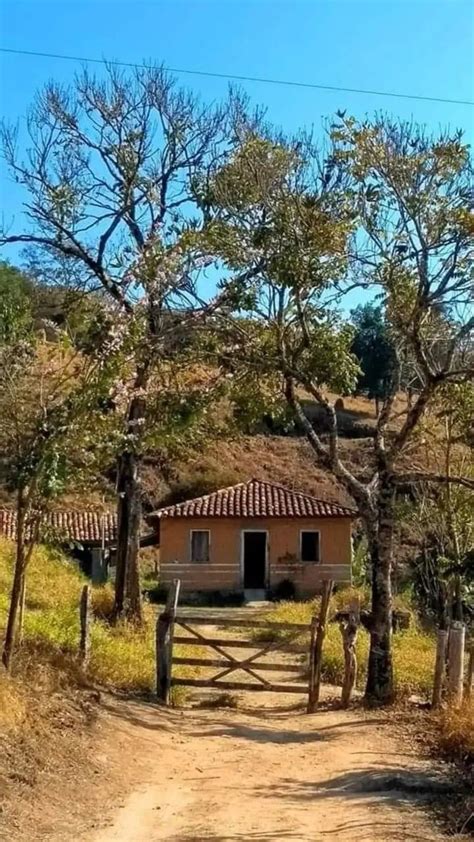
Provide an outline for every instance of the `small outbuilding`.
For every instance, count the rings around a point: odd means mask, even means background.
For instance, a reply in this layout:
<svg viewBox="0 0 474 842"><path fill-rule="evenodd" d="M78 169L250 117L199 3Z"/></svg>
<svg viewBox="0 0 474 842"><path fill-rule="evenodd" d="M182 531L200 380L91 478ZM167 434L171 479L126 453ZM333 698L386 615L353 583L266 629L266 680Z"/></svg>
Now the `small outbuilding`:
<svg viewBox="0 0 474 842"><path fill-rule="evenodd" d="M40 528L40 540L46 543L53 543L60 547L77 561L82 571L96 583L107 581L109 565L113 565L115 552L117 532L117 519L115 513L92 510L56 510L43 513ZM11 509L0 509L0 533L12 540L16 540L17 511Z"/></svg>
<svg viewBox="0 0 474 842"><path fill-rule="evenodd" d="M355 512L342 504L328 501L277 484L255 479L225 488L210 494L160 509L149 516L148 523L155 523L159 534L160 556L160 584L166 587L176 578L180 578L183 592L243 592L247 598L262 599L284 583L291 582L297 596L309 596L318 591L324 579L332 579L336 582L350 582L352 553L351 530Z"/></svg>
<svg viewBox="0 0 474 842"><path fill-rule="evenodd" d="M117 517L114 512L89 509L50 510L43 514L40 527L40 541L54 544L60 547L71 557L77 561L80 569L96 583L103 583L108 579L115 566L117 539ZM0 509L0 534L11 540L16 540L17 515L14 509ZM140 539L140 547L147 547L156 543L156 532L143 528Z"/></svg>

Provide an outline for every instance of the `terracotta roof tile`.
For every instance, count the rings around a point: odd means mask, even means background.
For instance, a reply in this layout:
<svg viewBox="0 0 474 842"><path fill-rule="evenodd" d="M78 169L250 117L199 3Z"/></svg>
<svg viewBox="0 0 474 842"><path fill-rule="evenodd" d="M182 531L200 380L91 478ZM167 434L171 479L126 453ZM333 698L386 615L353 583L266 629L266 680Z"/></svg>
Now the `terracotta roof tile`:
<svg viewBox="0 0 474 842"><path fill-rule="evenodd" d="M160 509L152 514L156 517L273 517L277 518L290 517L312 518L331 517L355 517L355 511L338 503L321 500L307 494L289 489L283 486L252 478L248 483L241 483L209 494Z"/></svg>
<svg viewBox="0 0 474 842"><path fill-rule="evenodd" d="M115 543L117 534L117 519L115 513L81 510L47 512L43 517L44 534L54 534L58 541L65 540L89 543L101 543L103 539L106 544ZM8 509L0 509L0 533L11 539L16 539L16 512Z"/></svg>

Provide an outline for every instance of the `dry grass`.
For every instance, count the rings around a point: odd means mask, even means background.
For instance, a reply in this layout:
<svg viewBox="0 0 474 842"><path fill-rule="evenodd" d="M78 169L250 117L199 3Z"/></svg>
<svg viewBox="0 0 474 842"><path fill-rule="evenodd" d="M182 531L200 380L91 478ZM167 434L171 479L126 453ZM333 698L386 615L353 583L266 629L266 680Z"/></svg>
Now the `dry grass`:
<svg viewBox="0 0 474 842"><path fill-rule="evenodd" d="M24 697L23 688L19 682L6 676L5 672L1 669L0 674L0 727L5 730L9 730L17 728L24 720L27 706Z"/></svg>
<svg viewBox="0 0 474 842"><path fill-rule="evenodd" d="M440 752L450 758L470 765L474 765L474 697L466 700L459 708L450 706L433 715L435 730L435 738Z"/></svg>
<svg viewBox="0 0 474 842"><path fill-rule="evenodd" d="M86 580L75 565L62 554L45 547L38 547L33 554L27 576L24 642L15 661L15 672L24 672L25 660L34 652L37 663L51 664L55 660L70 670L71 680L78 681L81 675L77 660L79 633L79 600L82 587ZM91 630L91 654L86 680L114 689L135 692L151 692L154 684L154 638L155 612L151 605L145 606L145 622L142 629L124 622L113 627L105 619L110 616L113 597L110 585L92 587L92 601L95 617ZM10 542L0 540L0 630L5 625L13 561L13 548ZM197 672L188 667L187 674ZM177 646L177 654L183 654Z"/></svg>
<svg viewBox="0 0 474 842"><path fill-rule="evenodd" d="M428 696L431 690L435 655L435 642L433 637L420 630L412 618L412 625L408 630L396 633L393 638L393 653L396 690L399 696L403 696L418 693ZM344 671L343 651L339 626L335 623L329 623L324 644L323 656L322 675L324 681L338 685L342 683ZM317 614L319 609L319 599L304 603L283 602L276 606L268 615L268 619L277 622L309 623L313 614ZM363 607L368 606L368 592L363 589L348 588L339 590L331 599L331 615L348 606L357 595ZM361 628L358 634L356 648L358 664L358 686L362 688L366 677L369 647L369 634ZM284 639L287 633L272 630L270 635L274 638ZM400 597L397 601L397 607L410 608ZM268 639L269 633L265 632L259 636Z"/></svg>

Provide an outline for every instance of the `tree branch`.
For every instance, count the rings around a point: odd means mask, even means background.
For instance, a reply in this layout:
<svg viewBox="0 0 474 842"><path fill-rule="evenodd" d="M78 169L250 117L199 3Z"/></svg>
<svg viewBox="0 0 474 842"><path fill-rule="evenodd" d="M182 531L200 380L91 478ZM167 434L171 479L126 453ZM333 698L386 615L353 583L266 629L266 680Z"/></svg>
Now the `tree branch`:
<svg viewBox="0 0 474 842"><path fill-rule="evenodd" d="M333 472L335 476L349 492L356 502L361 511L372 506L370 495L367 489L343 464L337 455L337 447L326 448L305 414L295 392L294 381L290 375L285 377L285 395L289 404L302 427L310 444L322 465L329 470ZM337 439L337 429L334 434Z"/></svg>
<svg viewBox="0 0 474 842"><path fill-rule="evenodd" d="M414 483L427 483L450 484L456 484L474 490L474 479L466 477L452 475L448 476L443 474L438 474L415 472L407 472L409 473L395 475L394 480L397 486L405 485L408 486Z"/></svg>

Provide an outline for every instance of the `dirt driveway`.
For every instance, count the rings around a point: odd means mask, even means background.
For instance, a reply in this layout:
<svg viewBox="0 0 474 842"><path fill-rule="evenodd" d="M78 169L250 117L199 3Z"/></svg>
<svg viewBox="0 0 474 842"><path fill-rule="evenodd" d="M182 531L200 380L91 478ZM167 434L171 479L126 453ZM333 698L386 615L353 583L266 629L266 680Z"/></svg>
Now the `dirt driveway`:
<svg viewBox="0 0 474 842"><path fill-rule="evenodd" d="M179 713L137 703L110 701L107 714L116 734L116 743L125 761L133 761L134 790L110 817L108 826L80 836L81 842L187 842L194 839L221 842L261 842L285 840L307 840L393 842L401 840L442 840L424 809L426 799L447 787L444 771L417 756L417 749L393 733L393 714L339 711L329 708L308 717L302 710L273 709L270 695L258 693L258 709L237 710L196 708Z"/></svg>
<svg viewBox="0 0 474 842"><path fill-rule="evenodd" d="M209 691L193 691L191 705L183 710L160 707L154 703L103 696L96 724L84 738L83 761L72 761L41 775L32 797L21 798L12 831L4 837L19 842L181 842L284 842L291 839L300 842L400 842L404 840L434 842L445 838L435 826L429 802L450 794L450 769L425 758L395 711L367 712L356 706L347 711L337 709L339 689L323 687L322 704L314 715L305 714L306 698L288 694L238 693L238 708L209 707ZM232 615L234 620L241 615L237 609Z"/></svg>

